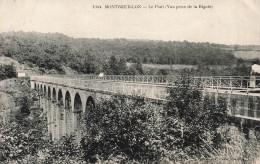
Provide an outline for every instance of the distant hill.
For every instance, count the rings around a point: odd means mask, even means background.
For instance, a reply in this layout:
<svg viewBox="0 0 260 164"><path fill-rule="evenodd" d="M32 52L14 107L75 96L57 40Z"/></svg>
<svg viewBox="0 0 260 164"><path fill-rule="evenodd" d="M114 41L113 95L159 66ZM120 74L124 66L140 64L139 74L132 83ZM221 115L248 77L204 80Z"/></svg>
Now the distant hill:
<svg viewBox="0 0 260 164"><path fill-rule="evenodd" d="M253 59L257 58L260 59L260 50L241 50L239 51L233 51L234 56L238 58L247 59Z"/></svg>
<svg viewBox="0 0 260 164"><path fill-rule="evenodd" d="M60 72L64 72L63 66L69 67L79 72L88 73L99 73L112 55L118 58L124 58L127 62L134 63L140 61L145 64L154 64L187 65L232 65L236 63L236 58L232 52L235 48L231 46L217 44L188 42L188 41L179 42L175 41L171 42L143 40L111 39L106 40L100 39L72 38L59 33L47 33L25 32L13 32L9 33L0 33L0 56L10 57L16 60L22 64L27 64L32 67L38 67L46 69L54 69Z"/></svg>

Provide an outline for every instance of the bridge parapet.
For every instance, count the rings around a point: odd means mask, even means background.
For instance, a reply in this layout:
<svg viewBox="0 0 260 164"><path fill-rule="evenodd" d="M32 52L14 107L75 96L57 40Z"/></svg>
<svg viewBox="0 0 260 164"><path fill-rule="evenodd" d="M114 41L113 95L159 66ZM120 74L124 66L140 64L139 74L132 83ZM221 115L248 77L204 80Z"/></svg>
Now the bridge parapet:
<svg viewBox="0 0 260 164"><path fill-rule="evenodd" d="M105 75L101 77L96 75L80 75L66 76L59 75L57 76L33 76L32 75L31 80L39 78L44 77L48 78L48 80L53 81L53 79L58 80L61 82L65 79L77 79L77 81L81 80L102 81L120 82L131 83L139 83L159 85L164 85L171 86L175 85L176 80L181 79L181 77L179 76L167 75L168 76L154 75L134 75L136 76L130 75ZM189 77L190 81L192 85L197 86L202 89L206 88L223 89L233 90L234 89L242 89L259 88L260 86L260 76L204 76L200 77Z"/></svg>
<svg viewBox="0 0 260 164"><path fill-rule="evenodd" d="M31 81L34 82L47 83L82 90L93 92L97 92L103 94L111 94L122 93L128 95L136 94L144 96L145 98L159 100L165 100L168 95L166 91L168 87L174 87L174 79L175 81L179 78L177 77L166 78L165 76L160 77L156 75L154 78L146 76L141 79L141 76L134 78L134 76L111 76L106 78L95 76L82 76L77 78L67 77L36 76L31 76ZM192 85L200 86L203 91L211 92L217 95L223 93L230 95L228 100L229 104L233 104L232 107L232 113L237 117L242 117L248 119L260 121L260 89L257 89L260 83L260 78L255 76L254 81L255 87L250 86L250 83L253 79L249 77L226 77L223 76L219 77L192 77L190 81ZM167 81L165 81L166 79L172 79ZM251 101L252 98L255 101ZM163 79L161 81L158 79Z"/></svg>
<svg viewBox="0 0 260 164"><path fill-rule="evenodd" d="M102 76L92 75L68 75L70 76L64 75L58 75L54 76L45 76L44 77L59 78L64 78L69 79L67 78L73 79L77 79L102 81L124 82L133 83L143 83L161 85L172 85L178 78L178 76L173 76L151 75L105 75L101 77ZM44 76L40 76L31 76L33 79L38 77L42 77Z"/></svg>
<svg viewBox="0 0 260 164"><path fill-rule="evenodd" d="M166 83L159 85L158 83L132 82L126 81L102 80L95 78L97 79L87 79L79 78L73 79L75 78L61 77L39 76L32 76L30 81L35 81L54 84L59 85L66 86L79 89L83 89L92 90L96 92L100 92L117 93L122 93L128 95L136 94L141 95L147 98L154 99L158 99L162 100L166 99L167 93L166 94L166 89L171 86L164 84Z"/></svg>
<svg viewBox="0 0 260 164"><path fill-rule="evenodd" d="M210 76L208 77L194 77L195 84L196 83L200 83L202 88L222 89L233 90L237 89L241 90L242 89L247 90L249 89L260 88L260 76Z"/></svg>

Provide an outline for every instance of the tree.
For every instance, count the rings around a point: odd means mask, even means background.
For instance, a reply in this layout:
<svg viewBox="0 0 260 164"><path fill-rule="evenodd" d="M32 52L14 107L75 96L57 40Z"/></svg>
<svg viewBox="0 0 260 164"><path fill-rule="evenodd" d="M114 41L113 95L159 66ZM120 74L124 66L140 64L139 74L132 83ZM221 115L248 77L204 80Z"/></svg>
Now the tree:
<svg viewBox="0 0 260 164"><path fill-rule="evenodd" d="M190 79L187 77L183 77L178 81L176 83L177 87L171 88L168 91L169 95L168 98L168 102L165 107L166 115L165 123L166 127L165 129L164 136L166 139L164 144L167 149L173 150L177 148L182 149L185 153L192 156L201 155L207 156L207 154L202 152L209 151L213 151L213 149L220 147L224 139L218 131L217 129L221 127L226 124L231 119L227 114L227 104L224 98L220 97L216 101L214 98L207 95L203 97L201 91L198 90L190 85ZM214 103L217 101L218 103Z"/></svg>
<svg viewBox="0 0 260 164"><path fill-rule="evenodd" d="M137 71L140 73L138 74L143 74L143 70L141 61L139 60L138 60L135 66Z"/></svg>
<svg viewBox="0 0 260 164"><path fill-rule="evenodd" d="M104 62L102 66L102 70L104 73L108 75L112 75L112 71L111 71L109 66L107 62Z"/></svg>
<svg viewBox="0 0 260 164"><path fill-rule="evenodd" d="M166 69L160 69L158 73L160 75L167 75L168 73Z"/></svg>
<svg viewBox="0 0 260 164"><path fill-rule="evenodd" d="M17 76L16 68L12 65L0 65L0 80L6 79L8 78L12 78Z"/></svg>
<svg viewBox="0 0 260 164"><path fill-rule="evenodd" d="M257 64L260 65L260 60L257 58L255 58L251 60L252 65L253 64Z"/></svg>
<svg viewBox="0 0 260 164"><path fill-rule="evenodd" d="M95 73L96 69L96 66L95 61L96 63L95 57L89 54L88 54L85 59L84 61L83 72L84 73L91 74Z"/></svg>
<svg viewBox="0 0 260 164"><path fill-rule="evenodd" d="M109 60L109 68L113 75L118 75L119 73L118 65L118 61L116 57L113 55L112 55Z"/></svg>
<svg viewBox="0 0 260 164"><path fill-rule="evenodd" d="M132 64L126 72L126 75L138 75L139 73L136 68L134 64L133 65Z"/></svg>
<svg viewBox="0 0 260 164"><path fill-rule="evenodd" d="M146 161L157 162L162 155L161 143L159 140L161 135L160 130L161 126L160 122L161 118L159 109L153 107L152 104L146 104L143 98L133 95L132 99L128 100L122 95L116 95L110 100L104 100L96 104L94 110L90 111L86 119L86 126L88 130L81 141L82 149L84 153L84 157L87 163L94 163L98 160L98 156L104 160L106 160L110 157L116 157L121 156L121 162L125 163L128 159L133 160L137 160L142 163Z"/></svg>
<svg viewBox="0 0 260 164"><path fill-rule="evenodd" d="M126 60L124 58L120 58L118 64L119 74L123 75L126 74L127 69Z"/></svg>
<svg viewBox="0 0 260 164"><path fill-rule="evenodd" d="M29 95L24 95L24 96L20 98L19 102L21 111L21 113L29 115L30 113L30 108L33 103L33 102Z"/></svg>

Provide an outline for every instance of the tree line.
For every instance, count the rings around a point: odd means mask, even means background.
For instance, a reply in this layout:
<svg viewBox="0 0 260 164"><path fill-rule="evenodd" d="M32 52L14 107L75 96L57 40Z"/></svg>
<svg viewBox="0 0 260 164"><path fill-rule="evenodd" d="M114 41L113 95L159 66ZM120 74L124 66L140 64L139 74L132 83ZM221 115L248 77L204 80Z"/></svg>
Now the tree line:
<svg viewBox="0 0 260 164"><path fill-rule="evenodd" d="M231 51L225 49L225 45L212 44L208 43L197 43L185 41L181 42L173 41L166 42L162 41L149 41L118 39L110 39L106 40L98 39L87 39L81 38L77 39L71 38L59 33L52 33L20 32L13 32L9 33L0 33L0 54L4 56L11 57L17 60L21 63L26 63L32 66L36 66L47 69L55 69L62 73L62 66L64 65L70 67L79 72L86 73L98 73L105 70L110 64L112 55L118 60L118 63L123 63L127 62L132 63L140 63L163 64L177 64L198 65L202 65L206 66L211 65L231 65L235 64L237 60L234 56ZM134 68L130 68L130 73L126 71L126 74L132 74L136 71ZM122 74L120 73L109 70L107 72L109 73Z"/></svg>

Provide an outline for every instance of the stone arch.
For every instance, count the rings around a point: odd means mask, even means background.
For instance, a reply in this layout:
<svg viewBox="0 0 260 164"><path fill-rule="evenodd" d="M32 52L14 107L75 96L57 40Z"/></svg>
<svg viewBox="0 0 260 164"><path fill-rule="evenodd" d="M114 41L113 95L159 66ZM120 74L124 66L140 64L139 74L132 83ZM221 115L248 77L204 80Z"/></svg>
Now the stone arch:
<svg viewBox="0 0 260 164"><path fill-rule="evenodd" d="M37 90L37 86L35 81L34 85L34 89Z"/></svg>
<svg viewBox="0 0 260 164"><path fill-rule="evenodd" d="M71 100L71 96L69 92L70 91L66 91L65 96L65 120L66 134L71 134L71 133L73 130L73 123L72 119L73 117L72 113Z"/></svg>
<svg viewBox="0 0 260 164"><path fill-rule="evenodd" d="M54 115L51 100L50 102L51 98L51 91L50 86L46 85L44 86L45 90L45 97L47 113L47 124L48 122L49 135L50 139L54 140L53 139L54 133L54 127L53 129L54 125L53 127L54 123Z"/></svg>
<svg viewBox="0 0 260 164"><path fill-rule="evenodd" d="M40 101L40 106L43 110L44 112L44 107L42 98L43 96L43 88L41 83L37 84L39 85L39 89L38 93L39 91Z"/></svg>
<svg viewBox="0 0 260 164"><path fill-rule="evenodd" d="M83 124L82 115L83 110L82 99L79 94L80 93L76 93L74 97L74 105L75 121L75 126L76 140L79 141L80 141L81 135L81 125Z"/></svg>
<svg viewBox="0 0 260 164"><path fill-rule="evenodd" d="M40 88L40 92L43 93L43 87L41 83Z"/></svg>
<svg viewBox="0 0 260 164"><path fill-rule="evenodd" d="M51 97L51 91L50 86L48 86L47 95L47 96L50 101Z"/></svg>
<svg viewBox="0 0 260 164"><path fill-rule="evenodd" d="M56 90L57 89L53 88L52 95L52 99L55 103L57 100L57 95Z"/></svg>
<svg viewBox="0 0 260 164"><path fill-rule="evenodd" d="M89 117L90 119L92 111L94 110L95 104L94 100L92 96L89 96L86 101L85 114L84 114L87 119L88 120ZM89 125L90 125L88 121L87 121L87 122L86 123L87 129Z"/></svg>
<svg viewBox="0 0 260 164"><path fill-rule="evenodd" d="M86 103L86 110L89 111L93 110L95 108L95 104L94 100L92 96L89 96Z"/></svg>
<svg viewBox="0 0 260 164"><path fill-rule="evenodd" d="M63 99L63 94L62 89L58 89L58 107L60 112L59 113L59 136L63 136L66 135L66 127L65 116L65 112L63 104L64 104Z"/></svg>
<svg viewBox="0 0 260 164"><path fill-rule="evenodd" d="M63 106L63 96L62 91L63 90L59 89L58 94L58 101L61 107L62 104Z"/></svg>
<svg viewBox="0 0 260 164"><path fill-rule="evenodd" d="M55 87L52 86L51 91L51 98L52 106L53 122L54 122L53 127L53 138L54 140L58 140L59 139L61 134L60 129L60 118L61 116L59 108L56 103L57 101L56 102L57 98L57 95Z"/></svg>
<svg viewBox="0 0 260 164"><path fill-rule="evenodd" d="M71 110L71 97L69 92L68 90L65 94L65 109L67 109Z"/></svg>
<svg viewBox="0 0 260 164"><path fill-rule="evenodd" d="M82 105L82 101L80 96L77 92L75 95L74 104L74 110L76 111L83 110Z"/></svg>
<svg viewBox="0 0 260 164"><path fill-rule="evenodd" d="M37 90L39 93L40 90L38 82L37 85Z"/></svg>
<svg viewBox="0 0 260 164"><path fill-rule="evenodd" d="M43 90L43 95L45 96L47 91L46 90L46 85L44 85Z"/></svg>

